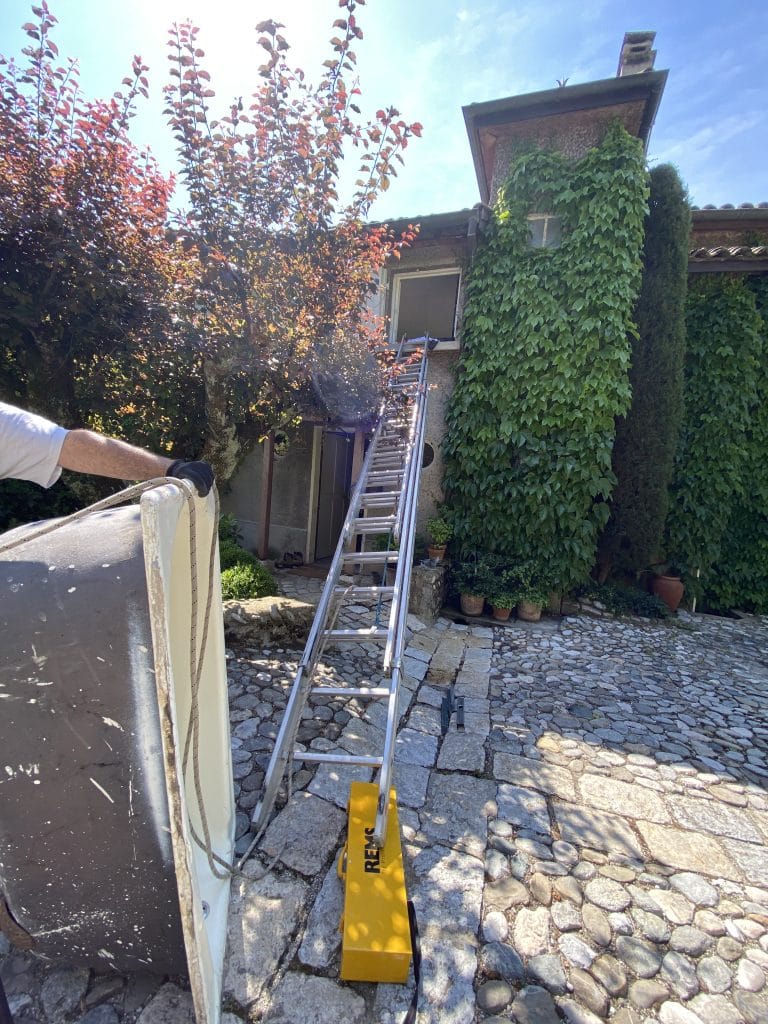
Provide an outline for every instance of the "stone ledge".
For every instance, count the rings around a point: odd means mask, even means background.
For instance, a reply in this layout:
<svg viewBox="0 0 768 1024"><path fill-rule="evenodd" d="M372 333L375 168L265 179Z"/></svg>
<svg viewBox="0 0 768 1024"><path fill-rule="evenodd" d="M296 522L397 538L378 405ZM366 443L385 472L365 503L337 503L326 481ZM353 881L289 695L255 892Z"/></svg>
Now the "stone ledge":
<svg viewBox="0 0 768 1024"><path fill-rule="evenodd" d="M224 629L227 640L258 645L281 644L289 646L304 645L315 614L315 607L308 603L281 596L270 596L256 599L232 600L223 602Z"/></svg>

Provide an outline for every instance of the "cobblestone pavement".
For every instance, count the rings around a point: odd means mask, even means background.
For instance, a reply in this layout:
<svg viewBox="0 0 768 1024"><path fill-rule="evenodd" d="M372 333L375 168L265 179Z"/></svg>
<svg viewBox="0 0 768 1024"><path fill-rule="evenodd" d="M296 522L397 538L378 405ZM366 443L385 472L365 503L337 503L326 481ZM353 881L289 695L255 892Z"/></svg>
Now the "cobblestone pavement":
<svg viewBox="0 0 768 1024"><path fill-rule="evenodd" d="M424 959L419 1024L557 1024L732 1024L768 1023L768 618L731 620L697 616L662 624L581 617L527 627L520 623L495 629L439 622L429 629L412 619L395 771L409 893L416 905ZM275 817L245 875L233 881L223 1024L248 1020L284 1024L400 1024L413 986L345 984L338 982L341 889L334 864L344 833L347 783L363 771L324 767L294 772L292 803ZM17 1024L192 1024L191 999L181 983L142 974L125 978L42 964L3 945L2 975ZM300 652L241 649L228 662L240 851ZM380 736L381 707L325 700L302 722L298 740L316 750L370 748ZM378 682L369 648L327 652L322 673L342 683ZM440 703L449 685L465 700L465 729L441 735ZM281 587L295 596L318 595L320 582L284 574ZM262 878L262 863L277 853L277 865Z"/></svg>

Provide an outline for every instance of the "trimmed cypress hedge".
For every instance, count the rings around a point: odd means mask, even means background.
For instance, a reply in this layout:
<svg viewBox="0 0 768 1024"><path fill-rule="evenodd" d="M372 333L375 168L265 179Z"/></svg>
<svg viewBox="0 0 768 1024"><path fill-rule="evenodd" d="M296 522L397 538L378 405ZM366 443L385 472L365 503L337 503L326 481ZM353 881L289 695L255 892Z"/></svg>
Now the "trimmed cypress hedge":
<svg viewBox="0 0 768 1024"><path fill-rule="evenodd" d="M685 346L685 317L690 211L686 189L672 165L661 165L651 170L649 210L645 220L644 265L642 286L635 312L638 333L633 343L630 376L632 402L626 417L618 417L611 465L618 481L613 491L610 517L599 543L599 577L636 574L651 565L660 553L683 405L683 369Z"/></svg>

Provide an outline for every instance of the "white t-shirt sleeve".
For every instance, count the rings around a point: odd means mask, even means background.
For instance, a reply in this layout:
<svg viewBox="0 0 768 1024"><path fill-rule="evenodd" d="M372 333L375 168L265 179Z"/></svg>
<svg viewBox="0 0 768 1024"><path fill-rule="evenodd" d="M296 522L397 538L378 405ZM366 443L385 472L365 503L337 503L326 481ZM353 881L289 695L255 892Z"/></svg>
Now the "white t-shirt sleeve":
<svg viewBox="0 0 768 1024"><path fill-rule="evenodd" d="M61 468L58 464L62 446L67 430L40 416L0 402L0 478L13 478L34 482L46 488L54 484L61 474Z"/></svg>

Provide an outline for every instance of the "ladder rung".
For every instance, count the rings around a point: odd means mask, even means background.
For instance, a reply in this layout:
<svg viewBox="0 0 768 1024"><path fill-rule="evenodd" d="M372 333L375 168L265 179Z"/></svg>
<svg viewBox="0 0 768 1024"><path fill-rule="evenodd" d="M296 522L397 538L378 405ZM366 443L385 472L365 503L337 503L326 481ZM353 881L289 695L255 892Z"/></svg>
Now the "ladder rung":
<svg viewBox="0 0 768 1024"><path fill-rule="evenodd" d="M383 763L383 757L356 755L338 755L312 752L294 751L293 759L297 761L338 764L359 765L373 767L381 767Z"/></svg>
<svg viewBox="0 0 768 1024"><path fill-rule="evenodd" d="M360 502L361 507L373 504L381 504L385 503L390 504L398 500L401 493L400 491L393 491L383 492L375 492L361 495Z"/></svg>
<svg viewBox="0 0 768 1024"><path fill-rule="evenodd" d="M385 687L342 687L318 686L311 689L310 693L331 697L362 697L377 698L388 697L391 691Z"/></svg>
<svg viewBox="0 0 768 1024"><path fill-rule="evenodd" d="M382 481L393 482L404 476L404 471L375 471L370 473L367 478L367 483L378 482L384 483Z"/></svg>
<svg viewBox="0 0 768 1024"><path fill-rule="evenodd" d="M355 596L390 597L394 594L394 587L382 586L352 586L348 587L340 586L336 586L334 593Z"/></svg>
<svg viewBox="0 0 768 1024"><path fill-rule="evenodd" d="M379 524L371 522L370 524L363 519L357 520L354 525L354 533L359 536L362 535L381 534L390 531L395 522L394 517L392 523L383 523Z"/></svg>
<svg viewBox="0 0 768 1024"><path fill-rule="evenodd" d="M331 629L322 631L322 636L329 640L336 640L354 642L359 642L365 640L386 640L388 636L388 632L386 628L370 627L371 628L350 629Z"/></svg>
<svg viewBox="0 0 768 1024"><path fill-rule="evenodd" d="M396 517L392 515L390 516L383 516L357 517L354 521L355 525L367 525L381 529L387 529L396 523Z"/></svg>
<svg viewBox="0 0 768 1024"><path fill-rule="evenodd" d="M398 561L399 551L396 550L387 552L347 552L343 553L343 561L347 563L351 562L368 563L395 563Z"/></svg>

